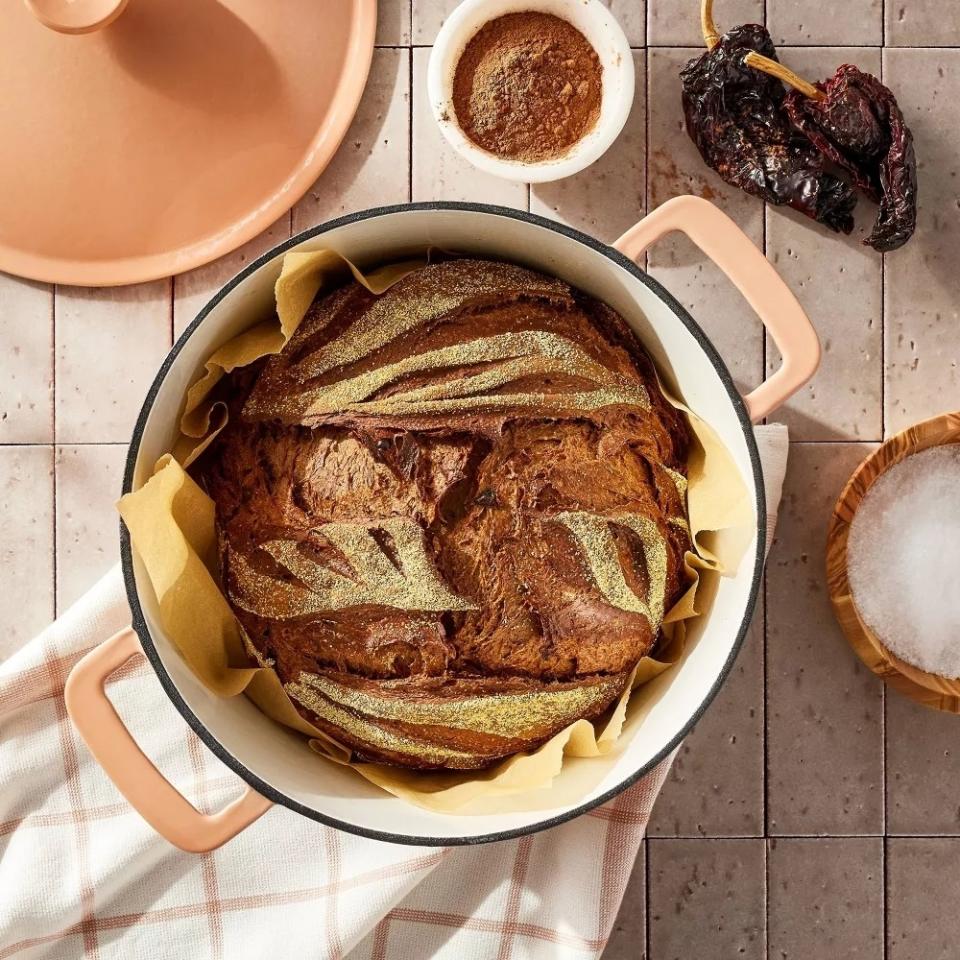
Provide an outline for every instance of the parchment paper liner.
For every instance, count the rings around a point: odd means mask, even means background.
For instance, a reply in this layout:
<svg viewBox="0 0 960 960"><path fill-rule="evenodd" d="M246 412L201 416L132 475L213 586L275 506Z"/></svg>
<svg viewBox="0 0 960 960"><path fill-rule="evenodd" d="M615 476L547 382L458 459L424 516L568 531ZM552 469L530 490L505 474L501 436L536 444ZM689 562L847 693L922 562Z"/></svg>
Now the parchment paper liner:
<svg viewBox="0 0 960 960"><path fill-rule="evenodd" d="M214 504L183 469L200 455L226 423L226 405L209 400L210 391L227 372L281 350L297 328L320 288L349 274L378 294L425 262L425 258L394 263L365 274L333 250L286 253L276 287L277 317L260 323L224 344L207 360L205 373L188 391L181 421L181 435L172 453L159 458L152 477L138 490L123 497L118 507L155 592L164 629L203 684L217 696L230 697L244 692L268 717L306 735L313 750L330 761L346 765L386 791L422 807L448 813L508 812L542 804L547 786L551 803L566 802L557 796L554 781L568 758L590 758L610 753L625 727L634 735L643 717L642 698L630 694L668 669L682 656L687 621L703 613L696 605L698 590L703 596L710 579L736 569L752 534L753 509L732 458L710 426L663 390L670 402L687 413L694 437L688 462L688 513L696 551L684 556L689 588L663 619L665 637L657 657L643 657L619 702L601 722L576 721L532 753L515 755L485 771L428 773L350 760L350 752L299 715L271 667L251 665L248 645L219 584ZM581 792L587 789L582 778L577 778Z"/></svg>

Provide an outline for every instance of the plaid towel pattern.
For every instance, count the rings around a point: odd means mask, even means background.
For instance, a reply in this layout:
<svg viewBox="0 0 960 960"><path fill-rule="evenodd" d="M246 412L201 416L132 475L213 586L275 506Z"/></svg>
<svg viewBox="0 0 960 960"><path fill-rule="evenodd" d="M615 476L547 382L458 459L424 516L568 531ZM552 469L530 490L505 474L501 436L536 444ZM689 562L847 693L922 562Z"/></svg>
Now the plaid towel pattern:
<svg viewBox="0 0 960 960"><path fill-rule="evenodd" d="M72 666L88 651L130 621L119 568L115 568L62 617L0 667L0 958L63 960L67 958L205 958L237 960L271 957L377 960L433 957L445 960L586 960L600 956L613 925L653 804L669 768L670 758L610 803L568 823L530 837L479 846L444 849L395 845L342 834L277 806L223 848L200 856L183 853L160 839L119 794L75 733L63 703L63 685ZM201 810L216 811L241 791L241 782L204 747L167 699L145 659L140 656L112 676L107 693L153 763ZM786 458L786 430L758 428L774 517Z"/></svg>

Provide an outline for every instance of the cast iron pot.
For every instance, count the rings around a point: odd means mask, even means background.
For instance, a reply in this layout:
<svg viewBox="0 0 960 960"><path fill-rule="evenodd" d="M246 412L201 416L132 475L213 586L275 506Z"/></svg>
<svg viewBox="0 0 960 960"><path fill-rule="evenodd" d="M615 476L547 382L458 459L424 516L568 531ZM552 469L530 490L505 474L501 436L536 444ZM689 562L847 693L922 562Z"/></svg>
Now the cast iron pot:
<svg viewBox="0 0 960 960"><path fill-rule="evenodd" d="M721 581L708 612L697 620L681 662L645 687L641 697L642 726L607 757L566 762L554 787L533 798L518 812L458 815L430 812L380 791L348 769L320 763L302 737L266 719L246 697L218 698L200 684L163 631L152 590L124 529L120 552L134 626L95 649L73 669L66 688L67 706L77 728L119 789L159 832L181 848L202 852L223 844L277 802L311 819L360 835L400 843L434 845L469 844L511 838L564 822L611 799L667 757L697 721L730 671L750 621L761 578L766 527L764 487L752 426L808 381L819 363L819 340L802 309L768 261L729 218L706 200L686 195L665 203L610 245L543 218L515 210L476 204L430 203L370 209L317 226L281 244L246 267L212 298L170 351L147 394L130 445L123 491L137 489L150 476L156 460L173 446L185 393L217 346L273 311L273 287L286 251L331 247L362 266L397 258L431 246L516 262L561 278L609 304L626 319L655 360L662 375L715 430L730 451L756 510L752 542L738 570ZM729 372L704 332L674 297L636 265L652 242L674 229L684 233L724 271L761 318L783 357L781 368L744 398L739 394ZM240 798L212 817L199 813L164 779L137 746L103 693L108 675L142 647L170 700L209 748L249 786Z"/></svg>

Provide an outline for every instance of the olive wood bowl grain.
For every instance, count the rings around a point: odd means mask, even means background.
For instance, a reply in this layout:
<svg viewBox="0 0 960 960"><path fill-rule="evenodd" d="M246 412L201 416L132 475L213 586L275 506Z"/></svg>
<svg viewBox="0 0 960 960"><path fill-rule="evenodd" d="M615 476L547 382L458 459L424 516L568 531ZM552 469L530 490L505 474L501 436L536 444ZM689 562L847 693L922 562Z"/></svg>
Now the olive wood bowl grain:
<svg viewBox="0 0 960 960"><path fill-rule="evenodd" d="M899 692L924 705L947 712L960 713L960 679L945 678L922 670L904 661L887 649L861 617L853 598L847 572L847 544L851 523L861 502L873 483L888 469L912 454L935 446L960 442L960 412L943 414L916 424L887 440L859 465L844 488L835 506L828 533L826 559L828 590L834 612L848 641L864 664L874 673Z"/></svg>

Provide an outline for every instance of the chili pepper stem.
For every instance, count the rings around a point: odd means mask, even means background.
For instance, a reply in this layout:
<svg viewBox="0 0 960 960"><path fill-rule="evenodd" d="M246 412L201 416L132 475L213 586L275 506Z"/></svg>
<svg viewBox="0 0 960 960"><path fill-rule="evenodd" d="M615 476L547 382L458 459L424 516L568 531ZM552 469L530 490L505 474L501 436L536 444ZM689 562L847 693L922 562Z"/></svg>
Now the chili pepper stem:
<svg viewBox="0 0 960 960"><path fill-rule="evenodd" d="M775 77L810 98L816 100L824 100L825 94L816 87L780 63L755 52L749 52L743 61L751 67ZM713 0L701 0L700 20L703 37L708 50L713 48L719 42L720 36L713 18Z"/></svg>
<svg viewBox="0 0 960 960"><path fill-rule="evenodd" d="M756 52L749 52L744 59L745 63L755 69L773 76L784 82L809 98L816 100L821 100L825 99L825 94L815 86L799 76L779 62L766 57Z"/></svg>
<svg viewBox="0 0 960 960"><path fill-rule="evenodd" d="M708 49L712 49L719 41L720 36L717 30L712 13L713 0L702 0L701 5L701 28L704 40Z"/></svg>

